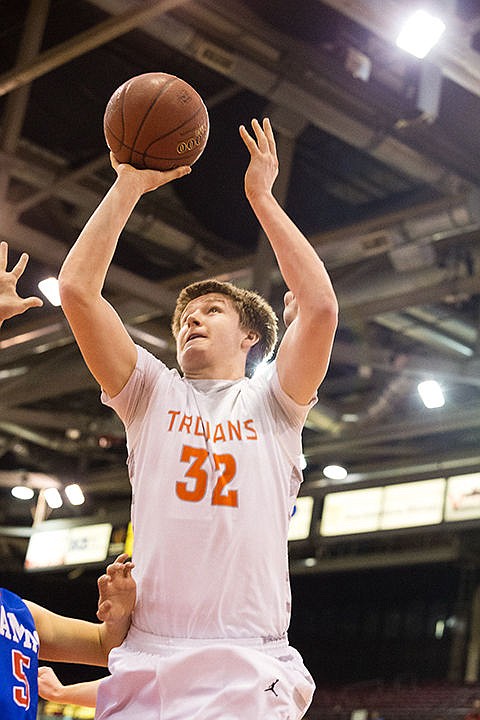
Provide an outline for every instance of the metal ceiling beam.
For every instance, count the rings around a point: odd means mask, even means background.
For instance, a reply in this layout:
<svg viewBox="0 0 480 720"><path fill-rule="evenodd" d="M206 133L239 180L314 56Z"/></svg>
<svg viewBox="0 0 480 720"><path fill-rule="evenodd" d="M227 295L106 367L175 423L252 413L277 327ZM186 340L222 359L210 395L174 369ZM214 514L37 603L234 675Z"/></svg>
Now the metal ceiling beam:
<svg viewBox="0 0 480 720"><path fill-rule="evenodd" d="M28 83L75 58L100 46L120 36L185 3L187 0L144 0L140 8L135 7L118 16L114 16L69 40L62 43L39 55L35 60L24 62L12 70L0 76L0 97Z"/></svg>
<svg viewBox="0 0 480 720"><path fill-rule="evenodd" d="M8 239L12 246L19 250L27 252L33 257L42 258L44 263L60 268L68 249L62 243L48 235L14 220L6 220L0 229L1 234ZM175 305L176 294L164 288L160 291L158 284L143 278L114 264L110 267L106 281L106 286L112 290L126 292L133 296L150 302L153 306L170 313Z"/></svg>
<svg viewBox="0 0 480 720"><path fill-rule="evenodd" d="M436 277L432 276L429 283L424 272L410 273L407 278L400 278L393 272L378 284L373 282L368 291L369 298L363 293L363 301L360 295L361 288L353 289L349 297L345 296L338 287L337 293L341 301L341 313L347 323L374 318L388 312L397 311L414 306L468 296L476 295L480 286L480 271L471 276L451 278L449 272L440 270ZM419 285L424 285L417 289L415 285L415 275ZM388 292L388 283L393 293ZM402 281L406 281L402 290Z"/></svg>
<svg viewBox="0 0 480 720"><path fill-rule="evenodd" d="M28 11L23 34L17 56L17 67L31 61L36 55L40 47L47 18L50 4L50 0L31 0ZM30 87L26 85L11 93L7 100L5 110L3 114L2 123L1 147L3 151L14 153L22 129L30 93ZM3 165L0 170L0 196L4 201L7 196L10 178L8 165Z"/></svg>
<svg viewBox="0 0 480 720"><path fill-rule="evenodd" d="M91 175L103 167L109 167L108 155L97 158L77 169L65 172L63 165L59 158L58 164L47 169L40 159L36 162L32 159L27 162L14 155L0 151L0 160L11 176L29 185L34 185L38 190L19 202L9 203L5 209L5 216L16 219L20 222L20 214L50 197L56 197L80 209L85 213L79 218L72 218L72 225L76 219L81 227L93 210L101 201L103 194L81 183L82 178ZM128 229L153 242L160 247L164 247L170 251L182 252L201 264L209 260L213 263L220 259L218 255L207 248L202 241L202 228L194 226L191 231L187 233L162 220L158 217L153 219L137 208L129 220ZM41 248L37 249L36 256L32 249L31 256L41 260ZM99 180L95 184L106 192L106 183ZM17 247L14 234L10 241L12 247ZM162 189L158 190L158 197L162 198Z"/></svg>
<svg viewBox="0 0 480 720"><path fill-rule="evenodd" d="M305 444L304 453L308 460L323 459L327 457L338 457L343 453L350 454L354 453L356 446L361 448L391 441L397 442L409 439L442 434L448 431L455 431L480 428L480 414L477 407L469 407L458 411L450 409L444 412L432 412L428 415L424 414L420 419L416 416L403 418L401 422L388 423L383 421L380 427L376 426L355 428L338 440L316 441L312 444Z"/></svg>
<svg viewBox="0 0 480 720"><path fill-rule="evenodd" d="M17 57L16 67L20 67L33 61L40 48L44 29L47 19L51 0L31 0L27 14L26 22ZM2 135L1 146L4 151L11 152L15 150L22 127L30 92L28 87L24 86L10 96L7 101L2 124Z"/></svg>
<svg viewBox="0 0 480 720"><path fill-rule="evenodd" d="M424 355L408 352L408 364L402 368L402 373L418 381L433 374L443 381L469 385L480 388L480 358L464 361L449 359L445 357L439 357L437 352L429 358L427 368ZM398 374L398 369L392 349L370 344L366 347L359 343L349 343L336 338L332 352L332 362L337 365L343 365L355 367L365 366L388 374ZM324 382L328 384L332 382L327 375ZM343 377L339 383L345 384Z"/></svg>
<svg viewBox="0 0 480 720"><path fill-rule="evenodd" d="M355 460L355 468L349 473L349 482L355 483L384 484L385 482L403 479L413 480L437 477L448 477L477 471L480 466L480 456L477 448L470 450L464 450L460 453L454 449L446 449L442 452L438 452L438 447L431 453L425 452L419 455L405 455L395 460L392 455L387 464L384 458L389 456L384 454L366 456L356 450L353 456ZM324 491L331 484L322 473L314 472L308 476L304 489Z"/></svg>
<svg viewBox="0 0 480 720"><path fill-rule="evenodd" d="M227 18L236 29L235 33L228 36L229 45L214 31L215 43L205 34L197 30L195 25L196 13L190 26L168 15L159 23L154 21L142 27L143 31L198 62L212 68L235 83L266 98L273 104L284 107L297 114L300 108L303 117L315 126L368 153L383 163L422 182L426 182L449 192L462 181L457 174L447 172L444 167L418 152L387 132L380 132L354 117L346 104L347 92L343 90L344 105L327 98L326 87L332 89L331 97L338 99L342 91L332 85L327 68L319 69L318 53L283 35L283 46L288 49L288 58L281 57L261 63L253 49L264 40L268 44L271 33L257 18L253 29L244 27L242 32L238 31L240 20L246 13L244 6L232 0L220 6L207 2L210 12L217 13L219 19ZM115 15L130 5L130 0L91 0L94 4ZM321 79L321 88L311 82L313 77ZM275 33L276 43L282 34ZM211 60L218 56L218 63Z"/></svg>

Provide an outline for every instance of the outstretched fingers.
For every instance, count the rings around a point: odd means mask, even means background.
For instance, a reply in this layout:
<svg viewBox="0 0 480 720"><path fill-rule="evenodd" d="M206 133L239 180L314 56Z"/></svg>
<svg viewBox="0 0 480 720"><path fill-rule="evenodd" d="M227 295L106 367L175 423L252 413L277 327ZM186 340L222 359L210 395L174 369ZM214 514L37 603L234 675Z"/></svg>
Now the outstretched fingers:
<svg viewBox="0 0 480 720"><path fill-rule="evenodd" d="M39 297L35 296L31 296L22 300L23 306L23 312L31 308L38 307L42 307L43 305L43 300Z"/></svg>
<svg viewBox="0 0 480 720"><path fill-rule="evenodd" d="M262 153L269 151L269 145L267 137L262 126L256 118L253 118L251 122L254 133L257 141L257 145L259 149ZM265 126L265 119L264 124Z"/></svg>
<svg viewBox="0 0 480 720"><path fill-rule="evenodd" d="M113 579L114 579L117 574L127 578L134 567L134 563L129 559L129 555L126 553L122 553L116 558L114 562L107 566L104 576L103 574L98 582L107 583Z"/></svg>
<svg viewBox="0 0 480 720"><path fill-rule="evenodd" d="M274 136L273 131L269 118L264 118L263 123L263 131L267 141L270 153L276 157L276 144Z"/></svg>
<svg viewBox="0 0 480 720"><path fill-rule="evenodd" d="M10 272L15 276L17 281L22 275L28 262L29 258L28 254L24 252L20 257L16 264ZM0 271L5 272L7 271L8 257L8 243L5 241L0 241Z"/></svg>
<svg viewBox="0 0 480 720"><path fill-rule="evenodd" d="M248 132L244 125L241 125L239 129L241 136L251 155L256 151L258 151L263 154L271 154L276 160L276 145L271 124L268 118L263 119L262 124L254 117L251 122L254 137Z"/></svg>
<svg viewBox="0 0 480 720"><path fill-rule="evenodd" d="M115 622L130 615L134 607L136 594L136 584L131 574L134 564L125 552L118 556L114 562L107 567L105 573L99 578L97 582L99 593L99 598L97 614L98 619L105 621Z"/></svg>
<svg viewBox="0 0 480 720"><path fill-rule="evenodd" d="M247 130L244 125L240 125L239 129L240 135L251 155L257 148L255 140L252 137Z"/></svg>
<svg viewBox="0 0 480 720"><path fill-rule="evenodd" d="M8 246L7 242L1 240L0 245L0 272L5 271L6 271L7 264L8 250Z"/></svg>
<svg viewBox="0 0 480 720"><path fill-rule="evenodd" d="M20 278L24 271L28 262L29 258L28 254L24 252L20 257L18 261L13 268L11 272L16 278L17 280Z"/></svg>

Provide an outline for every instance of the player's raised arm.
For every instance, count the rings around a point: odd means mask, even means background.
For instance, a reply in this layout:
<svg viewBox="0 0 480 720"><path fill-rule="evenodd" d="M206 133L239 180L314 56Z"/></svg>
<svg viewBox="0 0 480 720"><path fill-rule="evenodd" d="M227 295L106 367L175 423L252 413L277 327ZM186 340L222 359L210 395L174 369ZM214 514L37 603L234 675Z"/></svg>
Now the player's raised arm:
<svg viewBox="0 0 480 720"><path fill-rule="evenodd" d="M338 306L331 282L322 261L306 238L277 202L271 190L278 173L278 164L275 141L269 120L265 119L261 125L255 118L252 122L253 136L241 125L240 134L250 154L250 162L245 175L245 192L250 204L270 242L286 285L293 294L296 302L296 316L289 325L280 345L277 356L277 364L280 382L285 392L300 404L307 404L324 378L329 362L333 340L337 325Z"/></svg>
<svg viewBox="0 0 480 720"><path fill-rule="evenodd" d="M117 173L117 177L113 185L88 221L63 263L59 276L59 285L62 307L87 365L97 381L110 396L115 396L125 385L136 363L136 349L117 313L102 295L103 285L121 233L138 201L142 195L190 172L189 167L181 167L165 172L135 169L129 165L116 163L111 155L113 166Z"/></svg>

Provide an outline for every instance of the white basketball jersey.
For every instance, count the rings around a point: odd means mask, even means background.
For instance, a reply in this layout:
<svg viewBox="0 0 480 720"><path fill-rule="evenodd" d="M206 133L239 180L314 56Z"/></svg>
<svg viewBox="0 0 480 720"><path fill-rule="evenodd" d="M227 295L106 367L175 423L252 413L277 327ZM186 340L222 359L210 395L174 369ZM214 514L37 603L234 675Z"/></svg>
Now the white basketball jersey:
<svg viewBox="0 0 480 720"><path fill-rule="evenodd" d="M290 621L290 587L288 573L287 539L289 520L300 482L301 430L310 406L299 406L281 390L274 362L251 379L245 378L237 381L187 380L142 348L138 348L138 364L124 389L112 400L103 395L101 399L115 410L126 425L129 473L133 491L132 518L133 523L135 575L138 586L134 623L142 631L168 637L189 638L278 638L285 635Z"/></svg>

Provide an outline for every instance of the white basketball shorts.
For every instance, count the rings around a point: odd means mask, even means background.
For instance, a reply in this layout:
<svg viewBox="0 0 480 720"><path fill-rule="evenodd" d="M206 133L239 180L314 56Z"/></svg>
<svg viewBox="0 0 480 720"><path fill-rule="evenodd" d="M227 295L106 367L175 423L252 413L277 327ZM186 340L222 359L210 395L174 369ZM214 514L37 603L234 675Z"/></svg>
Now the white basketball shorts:
<svg viewBox="0 0 480 720"><path fill-rule="evenodd" d="M103 679L98 692L95 720L300 720L310 705L315 687L313 680L306 668L299 653L284 640L265 642L261 640L184 640L164 638L144 633L132 627L123 645L110 653L109 667L111 675Z"/></svg>

